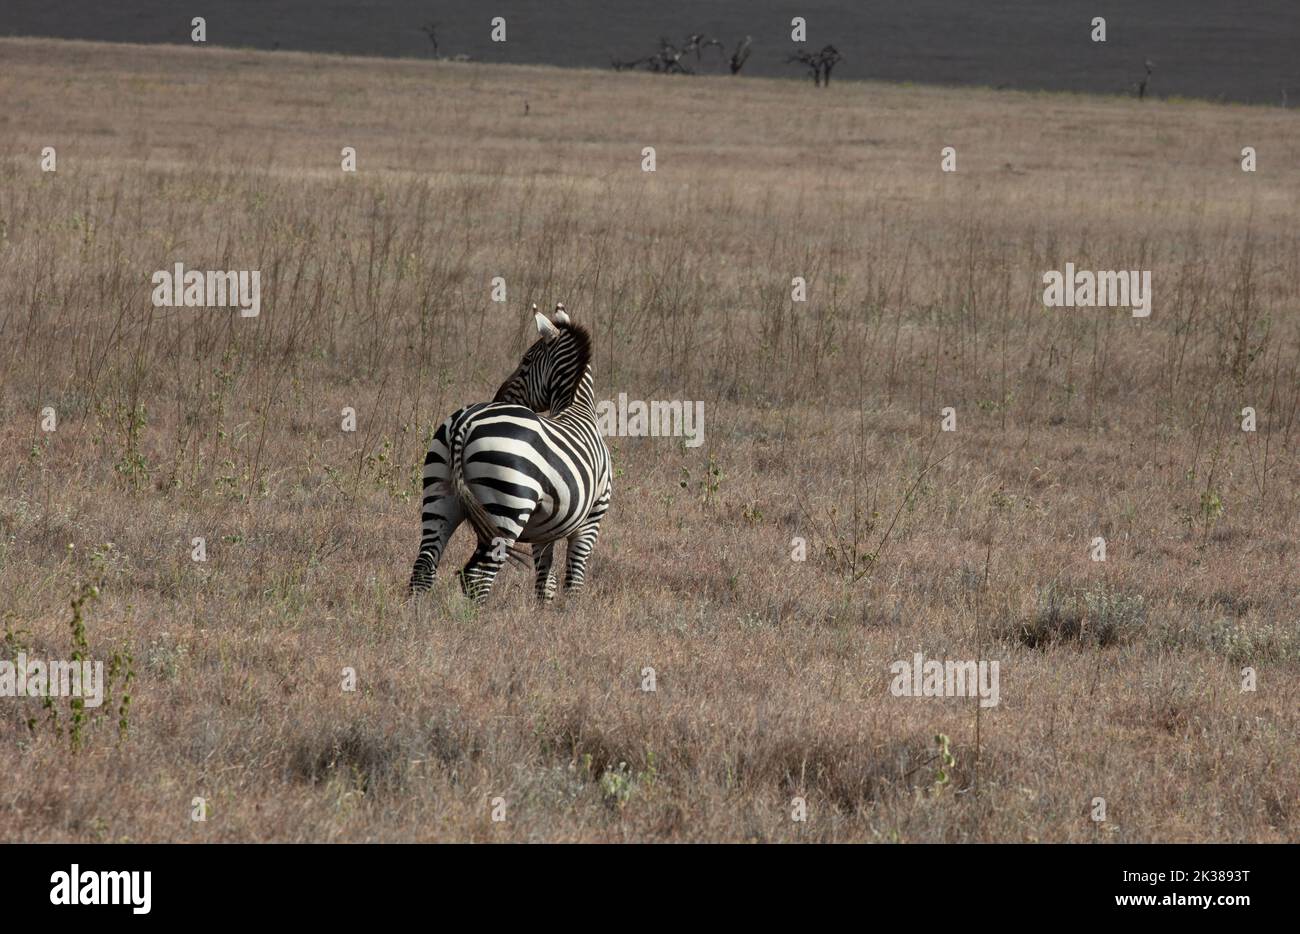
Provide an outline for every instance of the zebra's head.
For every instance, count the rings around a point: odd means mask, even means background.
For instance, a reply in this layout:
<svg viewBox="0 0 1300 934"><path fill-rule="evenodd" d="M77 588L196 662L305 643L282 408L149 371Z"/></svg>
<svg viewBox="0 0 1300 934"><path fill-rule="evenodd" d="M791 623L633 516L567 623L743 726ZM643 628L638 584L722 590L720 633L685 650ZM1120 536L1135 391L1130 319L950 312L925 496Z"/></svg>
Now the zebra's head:
<svg viewBox="0 0 1300 934"><path fill-rule="evenodd" d="M557 303L554 322L533 308L539 339L526 351L517 368L501 385L493 401L526 406L536 412L550 412L554 414L591 395L590 359L591 355L591 338L586 329L572 322L561 303Z"/></svg>

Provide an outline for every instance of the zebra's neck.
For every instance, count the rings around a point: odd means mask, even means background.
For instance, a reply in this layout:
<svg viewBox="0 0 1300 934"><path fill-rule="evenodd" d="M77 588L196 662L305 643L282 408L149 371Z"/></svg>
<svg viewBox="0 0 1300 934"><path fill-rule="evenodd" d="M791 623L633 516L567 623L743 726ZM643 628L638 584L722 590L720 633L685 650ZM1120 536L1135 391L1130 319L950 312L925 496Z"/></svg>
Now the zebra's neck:
<svg viewBox="0 0 1300 934"><path fill-rule="evenodd" d="M568 421L595 421L595 405L592 370L588 364L571 393L564 393L552 400L551 417L558 420L562 418Z"/></svg>

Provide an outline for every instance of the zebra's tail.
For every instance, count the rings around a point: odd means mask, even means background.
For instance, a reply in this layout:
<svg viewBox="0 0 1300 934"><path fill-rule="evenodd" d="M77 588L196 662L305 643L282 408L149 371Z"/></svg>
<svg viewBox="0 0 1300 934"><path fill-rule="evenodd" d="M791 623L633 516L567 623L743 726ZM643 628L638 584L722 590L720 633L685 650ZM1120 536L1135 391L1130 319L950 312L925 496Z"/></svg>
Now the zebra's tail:
<svg viewBox="0 0 1300 934"><path fill-rule="evenodd" d="M452 490L465 508L468 520L481 541L491 542L493 538L499 536L499 531L488 512L473 494L464 478L464 446L469 426L467 422L461 426L452 437L449 452L449 479Z"/></svg>
<svg viewBox="0 0 1300 934"><path fill-rule="evenodd" d="M464 478L464 463L463 450L469 426L467 422L454 435L449 446L449 482L452 490L465 508L468 520L480 541L490 544L502 534L489 513L473 494ZM507 548L507 558L523 566L531 566L531 554L512 543Z"/></svg>

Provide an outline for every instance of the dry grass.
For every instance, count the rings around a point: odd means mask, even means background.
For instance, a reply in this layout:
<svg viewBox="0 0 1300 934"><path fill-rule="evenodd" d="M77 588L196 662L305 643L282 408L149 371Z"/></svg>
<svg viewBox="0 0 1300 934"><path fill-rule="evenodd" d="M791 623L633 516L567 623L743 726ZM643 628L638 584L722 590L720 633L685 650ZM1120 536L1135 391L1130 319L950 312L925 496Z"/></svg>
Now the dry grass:
<svg viewBox="0 0 1300 934"><path fill-rule="evenodd" d="M0 820L6 840L1297 840L1300 802L1292 751L1297 733L1300 342L1300 168L1295 114L1261 108L840 84L821 94L799 84L12 40L0 41L0 606L11 644L50 658L69 654L69 601L86 581L101 585L85 621L94 657L133 656L128 738L119 740L116 709L93 718L75 755L36 701L0 700ZM561 299L596 332L598 396L706 401L706 444L689 450L673 439L614 439L616 497L583 598L537 613L523 572L507 572L486 610L469 608L448 575L469 553L463 530L422 608L403 603L418 536L416 477L428 431L457 405L487 397L524 347L527 303ZM888 666L914 654L1000 661L1002 705L979 715L972 700L893 698ZM263 314L151 307L149 275L180 260L192 268L262 269ZM1040 275L1070 260L1083 268L1153 270L1154 312L1042 308ZM952 782L934 789L935 733L953 737ZM339 172L342 146L358 147L360 172ZM1260 172L1238 170L1243 145L1258 148ZM809 302L788 301L794 275L809 278ZM1242 406L1259 410L1259 432L1237 429ZM39 172L41 147L57 147L58 173ZM508 305L488 301L495 275L509 281ZM808 823L788 819L793 795L808 797ZM958 173L938 171L945 145L958 147ZM942 407L958 409L958 432L938 432ZM1239 692L1241 667L1258 670L1259 691ZM356 434L339 431L342 406L359 412ZM192 537L207 537L208 563L190 561ZM1087 818L1095 795L1107 798L1107 824ZM189 820L195 795L211 802L206 823ZM808 561L790 561L792 537L808 538ZM645 145L657 147L658 172L639 171ZM58 431L40 431L41 407L56 407ZM1088 559L1093 537L1107 538L1108 561ZM358 692L340 691L342 668L357 669ZM643 667L656 668L658 692L639 690ZM489 799L501 796L509 819L493 824Z"/></svg>

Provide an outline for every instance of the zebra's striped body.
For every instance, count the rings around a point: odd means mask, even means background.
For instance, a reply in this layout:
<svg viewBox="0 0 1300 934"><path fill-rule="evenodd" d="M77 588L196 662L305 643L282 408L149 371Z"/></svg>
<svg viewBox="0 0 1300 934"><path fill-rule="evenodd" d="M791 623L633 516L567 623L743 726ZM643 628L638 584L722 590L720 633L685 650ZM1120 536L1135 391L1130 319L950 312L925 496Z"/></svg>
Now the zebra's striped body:
<svg viewBox="0 0 1300 934"><path fill-rule="evenodd" d="M502 385L493 403L471 405L457 411L438 428L425 460L421 543L410 581L412 593L430 588L441 556L456 527L468 520L479 541L461 575L463 589L477 601L485 600L502 565L517 543L531 543L537 596L548 601L555 595L556 577L552 571L554 543L567 540L565 591L581 589L589 557L611 497L610 455L596 424L590 360L590 339L585 330L570 323L561 306L555 324L537 314L540 340L527 352L514 374Z"/></svg>

